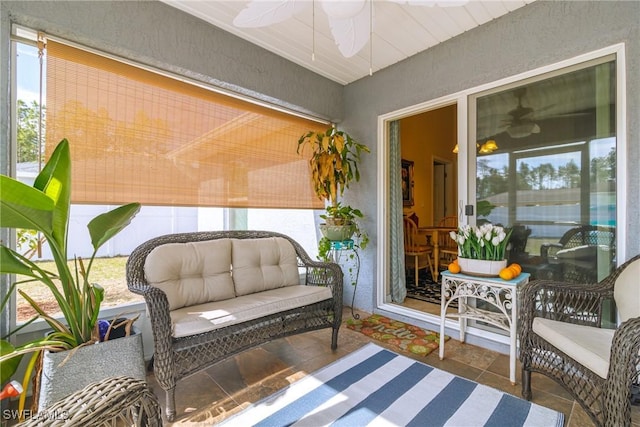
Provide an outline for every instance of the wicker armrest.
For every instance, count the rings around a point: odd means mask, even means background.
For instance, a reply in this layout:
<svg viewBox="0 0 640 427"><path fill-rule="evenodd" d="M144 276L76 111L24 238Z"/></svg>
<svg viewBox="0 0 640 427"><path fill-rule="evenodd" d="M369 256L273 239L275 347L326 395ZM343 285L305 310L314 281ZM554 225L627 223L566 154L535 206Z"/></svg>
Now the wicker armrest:
<svg viewBox="0 0 640 427"><path fill-rule="evenodd" d="M23 425L31 427L36 426L84 426L88 425L95 426L129 425L162 426L161 410L156 397L150 390L143 380L127 377L111 377L104 380L90 384L84 388L55 403L50 407L26 421Z"/></svg>
<svg viewBox="0 0 640 427"><path fill-rule="evenodd" d="M540 250L540 254L543 259L546 260L548 259L550 255L554 255L557 251L562 249L563 247L561 244L557 243L545 243L541 245Z"/></svg>
<svg viewBox="0 0 640 427"><path fill-rule="evenodd" d="M606 280L596 284L574 284L549 280L535 280L522 286L520 290L520 304L519 335L526 336L531 330L534 317L541 317L561 321L597 327L601 326L603 300L613 297L613 281Z"/></svg>
<svg viewBox="0 0 640 427"><path fill-rule="evenodd" d="M640 371L640 317L636 317L628 320L622 323L615 332L612 344L608 376L606 381L604 405L606 411L610 414L618 414L622 420L626 419L630 419L630 411L631 411L629 395L634 379L637 382Z"/></svg>
<svg viewBox="0 0 640 427"><path fill-rule="evenodd" d="M342 284L343 274L341 268L338 264L326 262L320 262L312 261L304 265L306 268L306 285L325 286L330 286L333 290L337 290L341 295L342 291ZM339 289L336 289L336 284Z"/></svg>

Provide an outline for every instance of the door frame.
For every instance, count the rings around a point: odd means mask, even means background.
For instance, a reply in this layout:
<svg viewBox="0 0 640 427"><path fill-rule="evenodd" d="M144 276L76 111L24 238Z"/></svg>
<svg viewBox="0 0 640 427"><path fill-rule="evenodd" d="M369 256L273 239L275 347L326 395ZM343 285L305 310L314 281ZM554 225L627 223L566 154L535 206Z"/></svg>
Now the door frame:
<svg viewBox="0 0 640 427"><path fill-rule="evenodd" d="M433 156L431 162L433 166L433 179L431 184L432 196L432 205L433 225L437 225L439 220L444 217L456 215L459 216L456 206L457 200L457 185L455 189L453 185L455 181L453 180L454 170L453 163L452 161ZM442 166L444 174L444 186L440 195L436 189L436 184L435 173L438 166ZM436 209L442 203L443 213L440 217L436 215ZM446 195L455 191L456 196L456 200L452 202ZM441 196L442 202L436 200L436 196Z"/></svg>
<svg viewBox="0 0 640 427"><path fill-rule="evenodd" d="M448 95L380 115L377 121L377 245L377 268L375 292L375 311L384 311L426 322L436 326L440 324L440 317L390 303L387 297L387 286L390 275L389 264L390 243L388 226L389 208L389 124L393 121L439 108L457 104L457 140L459 149L457 166L458 206L469 205L469 174L475 175L475 153L468 153L469 97L484 91L564 68L604 56L614 54L616 63L616 101L618 114L616 118L617 152L626 154L627 150L626 116L627 112L626 97L626 76L625 43L618 43L613 45L515 75L467 89ZM617 201L617 224L620 224L619 236L626 236L625 229L627 213L626 198L626 172L627 168L626 155L622 155L617 158L617 175L616 191L620 196ZM501 335L471 328L469 334L501 343L505 339ZM617 243L618 265L626 259L626 241L623 237ZM447 322L447 328L458 331L457 324ZM468 223L468 218L463 215L459 220L460 224ZM475 190L473 196L475 201Z"/></svg>

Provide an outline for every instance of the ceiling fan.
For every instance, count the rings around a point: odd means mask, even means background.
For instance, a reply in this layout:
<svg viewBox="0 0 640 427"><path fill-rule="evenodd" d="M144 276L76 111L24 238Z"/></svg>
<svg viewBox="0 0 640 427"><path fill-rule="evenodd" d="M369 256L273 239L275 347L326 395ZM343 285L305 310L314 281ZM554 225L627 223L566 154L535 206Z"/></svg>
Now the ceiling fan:
<svg viewBox="0 0 640 427"><path fill-rule="evenodd" d="M373 0L348 0L344 1L328 0L318 0L327 16L333 37L342 55L346 58L350 58L359 52L368 42L373 28ZM310 6L315 4L315 0L279 0L275 1L253 0L237 15L233 22L236 27L249 28L258 28L282 22L301 12ZM469 0L386 0L393 3L420 6L460 6L466 4Z"/></svg>
<svg viewBox="0 0 640 427"><path fill-rule="evenodd" d="M507 123L506 131L511 138L522 138L530 136L532 134L540 133L541 130L539 126L534 120L533 115L534 111L533 108L523 106L522 99L526 92L526 88L519 88L514 91L514 95L517 97L518 101L517 107L508 112L509 117L511 118L503 121Z"/></svg>

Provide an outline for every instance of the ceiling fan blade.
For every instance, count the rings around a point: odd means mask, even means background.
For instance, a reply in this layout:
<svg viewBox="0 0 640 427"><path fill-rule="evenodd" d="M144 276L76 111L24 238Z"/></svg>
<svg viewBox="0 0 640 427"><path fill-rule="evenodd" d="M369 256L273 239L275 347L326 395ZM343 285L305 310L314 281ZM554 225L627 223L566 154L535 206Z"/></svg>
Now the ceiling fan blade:
<svg viewBox="0 0 640 427"><path fill-rule="evenodd" d="M234 26L245 28L255 28L262 27L277 23L282 22L304 10L310 3L299 0L261 1L255 0L248 3L246 7L237 15L233 21Z"/></svg>
<svg viewBox="0 0 640 427"><path fill-rule="evenodd" d="M370 34L370 8L365 6L354 16L342 19L330 16L328 16L330 28L335 41L340 51L344 57L349 58L356 54L366 45L369 40Z"/></svg>

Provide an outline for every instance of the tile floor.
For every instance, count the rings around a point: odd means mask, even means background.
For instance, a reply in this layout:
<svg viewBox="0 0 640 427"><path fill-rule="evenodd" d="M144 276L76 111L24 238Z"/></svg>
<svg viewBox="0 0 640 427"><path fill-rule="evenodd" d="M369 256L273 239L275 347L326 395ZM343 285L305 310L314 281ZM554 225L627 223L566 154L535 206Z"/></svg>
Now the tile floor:
<svg viewBox="0 0 640 427"><path fill-rule="evenodd" d="M338 348L334 353L330 348L330 330L315 331L277 340L237 355L178 383L176 392L177 418L170 426L210 426L314 371L365 345L370 339L345 327L340 330ZM426 357L413 357L430 365L515 395L520 397L520 385L512 386L508 378L508 356L457 341L453 338L447 342L445 359L441 361L436 350ZM589 418L579 405L556 383L534 373L532 380L534 402L561 411L565 414L565 426L572 427L593 426ZM150 373L149 381L163 406L164 394ZM640 407L633 406L634 427L640 427ZM351 315L350 309L346 309L342 318L346 321ZM361 316L369 315L361 312Z"/></svg>

